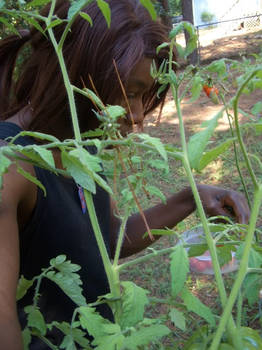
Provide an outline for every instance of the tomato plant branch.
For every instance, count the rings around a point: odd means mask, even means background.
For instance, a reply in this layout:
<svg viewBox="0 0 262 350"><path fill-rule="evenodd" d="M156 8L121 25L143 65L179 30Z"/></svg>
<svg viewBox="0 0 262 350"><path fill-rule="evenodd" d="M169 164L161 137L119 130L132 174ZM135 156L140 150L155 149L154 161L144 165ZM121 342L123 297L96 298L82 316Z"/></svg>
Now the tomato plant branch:
<svg viewBox="0 0 262 350"><path fill-rule="evenodd" d="M251 247L253 242L254 234L256 227L256 223L262 199L262 185L259 185L255 190L254 197L254 201L253 208L251 212L250 222L248 232L246 237L244 249L242 257L239 265L239 269L234 283L226 304L219 324L211 345L210 350L216 350L218 347L224 331L226 325L230 316L234 304L241 288L242 283L245 277L247 272L249 255Z"/></svg>
<svg viewBox="0 0 262 350"><path fill-rule="evenodd" d="M189 162L185 132L182 114L178 92L178 87L171 83L171 89L173 97L176 107L179 120L180 136L181 137L182 151L184 156L183 160L183 164L189 181L196 204L197 209L201 220L206 237L207 244L209 249L212 260L213 268L221 301L223 307L226 305L227 297L218 259L215 245L209 228L208 223L203 207L191 169ZM234 340L234 336L235 326L232 315L228 315L228 329L231 339ZM238 342L238 338L236 338L234 342Z"/></svg>
<svg viewBox="0 0 262 350"><path fill-rule="evenodd" d="M62 35L58 44L58 49L61 50L62 50L63 45L68 33L69 33L70 30L72 25L76 18L79 14L80 11L86 6L94 0L87 0L79 9L72 17L70 20L67 24L65 29L62 34Z"/></svg>
<svg viewBox="0 0 262 350"><path fill-rule="evenodd" d="M117 243L114 258L113 265L115 268L118 264L119 259L122 245L124 238L125 233L126 225L128 218L129 214L129 210L126 210L126 212L122 220L120 227L118 239L117 238Z"/></svg>
<svg viewBox="0 0 262 350"><path fill-rule="evenodd" d="M59 47L53 32L52 28L49 27L51 23L51 17L54 10L54 5L55 7L56 0L52 0L52 2L49 14L46 20L46 24L48 33L51 41L55 50L58 59L62 74L68 98L72 121L74 133L75 138L77 142L81 142L81 137L80 130L78 122L76 107L73 90L70 81L66 67L66 66L61 47Z"/></svg>
<svg viewBox="0 0 262 350"><path fill-rule="evenodd" d="M89 215L92 226L96 239L102 259L106 274L108 279L110 290L112 294L113 298L120 298L120 289L119 274L118 269L112 266L103 237L97 217L93 201L92 194L88 191L84 189L84 194L86 201ZM116 302L116 308L115 317L116 323L120 316L121 309L119 302Z"/></svg>
<svg viewBox="0 0 262 350"><path fill-rule="evenodd" d="M235 162L236 166L241 182L243 189L245 193L246 198L248 202L249 208L251 208L251 204L249 196L247 189L242 173L240 169L239 160L236 147L236 143L237 142L233 141L233 146ZM228 110L224 95L221 92L220 96L224 104L227 117L229 124L232 137L235 137L234 132L230 118L231 116Z"/></svg>
<svg viewBox="0 0 262 350"><path fill-rule="evenodd" d="M44 336L40 334L38 333L40 332L36 332L32 330L31 331L32 335L36 336L37 337L41 340L52 350L59 350L59 347L58 347L53 344Z"/></svg>
<svg viewBox="0 0 262 350"><path fill-rule="evenodd" d="M236 133L241 150L246 163L247 168L249 172L254 188L257 189L258 187L258 183L250 161L247 152L245 145L243 141L239 124L238 115L238 105L240 97L244 89L249 82L260 70L261 69L256 69L250 74L249 75L238 90L236 95L234 99L233 100L233 105L234 117Z"/></svg>

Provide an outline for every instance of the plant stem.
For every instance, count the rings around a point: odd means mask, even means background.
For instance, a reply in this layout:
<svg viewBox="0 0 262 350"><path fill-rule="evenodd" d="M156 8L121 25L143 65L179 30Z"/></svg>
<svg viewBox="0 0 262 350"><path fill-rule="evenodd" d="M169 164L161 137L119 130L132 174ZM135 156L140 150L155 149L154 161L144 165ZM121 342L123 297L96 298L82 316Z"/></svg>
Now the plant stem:
<svg viewBox="0 0 262 350"><path fill-rule="evenodd" d="M237 169L242 185L243 189L245 193L246 198L248 202L249 208L251 208L251 204L249 196L247 189L242 173L240 169L239 161L237 152L236 143L237 142L233 141L233 146L234 152L235 162ZM226 113L228 120L232 137L234 137L235 136L230 118L230 116L225 99L224 95L223 94L219 95L221 96L223 103L225 107Z"/></svg>
<svg viewBox="0 0 262 350"><path fill-rule="evenodd" d="M84 189L84 193L90 219L97 243L102 259L104 267L108 280L109 285L113 298L120 299L120 290L119 273L118 269L114 266L112 266L105 244L102 233L100 228L95 209L93 201L93 198L91 193ZM114 315L115 317L115 321L118 322L121 312L120 304L117 300L114 306L116 306Z"/></svg>
<svg viewBox="0 0 262 350"><path fill-rule="evenodd" d="M171 247L167 248L159 250L154 250L154 252L152 253L150 253L140 257L133 260L131 260L121 264L122 265L118 265L117 269L120 271L121 271L129 267L137 264L142 263L148 260L157 256L160 256L165 254L170 253L174 251L175 247Z"/></svg>
<svg viewBox="0 0 262 350"><path fill-rule="evenodd" d="M48 347L49 348L52 350L59 350L59 347L56 346L50 342L47 338L40 334L32 331L31 333L35 336L36 336L44 342Z"/></svg>
<svg viewBox="0 0 262 350"><path fill-rule="evenodd" d="M117 267L120 255L122 245L125 233L125 231L127 220L129 215L129 211L127 209L124 217L122 220L120 228L119 235L117 240L117 244L115 252L114 260L113 265L115 267Z"/></svg>
<svg viewBox="0 0 262 350"><path fill-rule="evenodd" d="M210 350L216 350L218 347L226 325L229 316L230 316L234 304L242 284L247 272L248 262L250 250L252 245L255 231L257 218L258 216L262 198L262 185L259 185L256 190L255 188L253 209L252 209L249 227L248 232L246 238L245 245L242 257L240 263L238 272L230 294L228 300L226 304L219 324L211 345Z"/></svg>
<svg viewBox="0 0 262 350"><path fill-rule="evenodd" d="M254 188L257 189L258 187L258 183L250 161L242 137L239 124L238 115L238 105L240 97L245 87L249 82L257 73L261 69L256 69L248 76L237 92L237 93L233 101L234 118L235 124L236 133L241 150L246 163L247 168L249 172Z"/></svg>
<svg viewBox="0 0 262 350"><path fill-rule="evenodd" d="M237 328L240 328L241 326L242 313L243 299L241 289L239 291L237 302L237 311L236 324Z"/></svg>
<svg viewBox="0 0 262 350"><path fill-rule="evenodd" d="M206 237L207 244L211 255L214 273L221 301L222 306L224 307L227 301L227 297L223 280L220 268L216 251L216 247L209 229L208 223L203 207L192 172L189 164L187 147L185 135L185 131L184 127L182 114L180 106L180 103L176 87L172 83L171 88L172 94L175 102L178 116L179 120L180 133L183 153L184 155L183 163L192 191L196 204L197 209L201 220ZM231 339L235 340L234 339L235 327L232 315L228 315L228 329ZM234 341L238 342L238 338Z"/></svg>
<svg viewBox="0 0 262 350"><path fill-rule="evenodd" d="M81 141L81 136L78 121L76 108L74 96L70 81L66 67L65 61L63 55L61 47L60 49L59 47L53 32L52 28L48 28L48 31L49 36L54 48L57 55L62 74L68 98L70 109L73 126L74 134L76 141L79 142ZM54 5L55 7L56 0L52 0L52 2L48 18L46 20L46 26L49 27L51 23L51 17L54 10Z"/></svg>

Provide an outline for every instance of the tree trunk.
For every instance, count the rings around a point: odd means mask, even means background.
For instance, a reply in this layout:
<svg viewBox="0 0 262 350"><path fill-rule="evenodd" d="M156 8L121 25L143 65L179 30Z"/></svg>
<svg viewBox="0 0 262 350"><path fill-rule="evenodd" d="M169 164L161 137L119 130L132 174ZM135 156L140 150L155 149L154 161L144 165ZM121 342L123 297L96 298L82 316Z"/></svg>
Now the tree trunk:
<svg viewBox="0 0 262 350"><path fill-rule="evenodd" d="M193 6L192 1L194 0L182 0L182 10L183 20L191 23L194 24L193 15ZM196 48L188 57L188 59L191 64L197 64L198 60L198 52ZM189 38L189 34L185 31L185 38L187 44Z"/></svg>
<svg viewBox="0 0 262 350"><path fill-rule="evenodd" d="M168 28L170 31L172 28L172 21L171 19L169 5L168 0L159 0L159 2L161 5L161 6L164 11L160 15L162 23L164 23Z"/></svg>

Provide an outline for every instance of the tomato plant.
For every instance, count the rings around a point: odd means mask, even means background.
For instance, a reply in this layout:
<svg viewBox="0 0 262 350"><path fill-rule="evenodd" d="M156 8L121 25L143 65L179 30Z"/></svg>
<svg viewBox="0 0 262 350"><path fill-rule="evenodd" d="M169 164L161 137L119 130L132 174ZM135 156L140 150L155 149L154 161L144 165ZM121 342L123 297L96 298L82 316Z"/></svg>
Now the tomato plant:
<svg viewBox="0 0 262 350"><path fill-rule="evenodd" d="M32 164L49 169L44 153L47 147L59 148L65 152L72 161L71 174L78 183L82 178L78 168L89 167L82 158L83 146L92 145L102 150L95 156L98 162L114 161L113 176L118 175L118 185L122 180L126 169L123 164L127 164L131 172L125 180L125 187L120 193L118 204L124 215L120 214L122 223L115 255L111 261L105 248L94 210L90 188L84 188L85 199L110 286L110 294L103 296L105 302L114 310L114 323L104 319L94 310L93 305L85 305L79 281L76 277L79 267L68 261L63 254L50 260L50 267L43 267L42 273L29 281L21 277L18 288L17 299L22 298L28 289L36 283L34 303L25 309L29 321L23 331L25 350L29 346L32 334L45 340L46 330L56 326L64 335L63 345L54 345L54 349L63 348L76 350L76 343L84 349L90 349L90 344L82 333L89 333L94 339L92 346L97 349L118 350L146 349L153 342L159 344L162 338L172 332L164 322L170 321L181 330L185 330L187 317L190 312L196 313L206 324L185 343L185 349L208 349L212 350L249 349L258 349L262 347L261 335L256 331L241 325L241 294L251 303L255 300L254 294L261 289L261 271L262 259L261 242L255 239L255 231L262 198L262 184L253 169L253 160L262 171L261 160L254 157L252 162L244 144L239 123L239 100L243 93L251 93L256 89L262 89L262 57L258 55L254 64L226 59L215 61L204 67L194 67L189 65L183 70L173 71L173 54L175 46L178 54L185 58L192 52L196 44L196 34L191 24L186 22L182 22L170 32L170 43L163 43L161 47L169 47L170 59L160 67L152 66L152 75L161 85L160 89L170 87L177 111L181 138L181 147L177 149L171 145L164 145L157 139L145 134L130 135L124 140L119 137L117 119L126 112L119 106L104 106L102 101L91 91L82 88L81 94L93 100L100 109L98 116L101 121L101 129L82 138L79 128L73 92L80 92L77 88L71 85L67 71L62 63L61 68L67 90L69 103L71 107L75 138L62 143L50 135L27 132L30 136L48 141L51 145L32 146L24 149L11 143L0 150L0 171L2 176L7 170L11 163L9 156L25 155ZM168 172L167 158L178 160L182 163L194 196L204 233L205 244L197 246L192 245L188 251L184 244L149 252L145 255L123 263L119 261L120 250L124 235L126 221L132 206L136 201L134 194L144 191L163 199L163 195L159 189L145 184L145 180L153 165ZM248 196L243 175L238 160L236 163L245 193L250 203L251 217L249 225L238 225L232 222L221 224L214 224L206 217L195 182L194 172L201 172L208 165L232 146L237 146L241 152L241 159L251 179L253 187L252 202ZM130 281L120 281L119 273L129 266L157 258L164 254L170 254L171 292L165 299L158 302L169 306L169 313L156 319L144 318L144 311L150 300L148 292ZM41 283L43 278L48 278L59 285L62 289L77 305L71 325L55 321L46 325L38 305ZM187 285L190 265L198 271L203 271L207 268L207 263L195 257L203 254L207 249L210 253L212 260L208 266L213 268L222 310L221 314L215 316L212 310L191 293ZM192 104L200 95L203 90L214 103L224 103L219 112L207 123L203 129L187 140L185 135L181 104L184 97L190 92ZM31 19L31 23L38 27L36 21L44 21L45 31L49 34L60 63L63 62L62 44L57 42L53 35L53 27L60 22L50 14L47 18L38 17L36 8L42 4L42 0L31 2L30 10L24 7L23 1L18 1L21 11L7 9L1 4L0 10L6 15ZM209 142L224 111L228 114L233 136L212 149ZM220 267L232 260L231 249L236 249L236 257L239 261L239 269L236 273L231 290L227 292ZM230 84L228 68L238 72L238 89L234 97L227 100L226 82ZM115 192L95 170L89 170L88 177L95 182L111 193ZM176 35L185 30L189 33L190 39L186 48L182 48L176 41ZM76 17L86 3L73 1L70 10L70 21ZM246 127L252 127L258 132L262 132L261 121L257 118L252 118ZM104 2L99 2L108 23L110 18L108 10ZM261 101L252 108L253 117L261 112ZM171 230L152 230L152 234L169 235ZM236 302L239 297L238 317L234 316L233 308ZM152 2L142 2L154 13ZM107 153L109 146L116 146L111 156ZM206 81L206 76L212 76L212 84ZM145 152L146 156L141 157L141 151ZM104 139L98 139L102 132Z"/></svg>

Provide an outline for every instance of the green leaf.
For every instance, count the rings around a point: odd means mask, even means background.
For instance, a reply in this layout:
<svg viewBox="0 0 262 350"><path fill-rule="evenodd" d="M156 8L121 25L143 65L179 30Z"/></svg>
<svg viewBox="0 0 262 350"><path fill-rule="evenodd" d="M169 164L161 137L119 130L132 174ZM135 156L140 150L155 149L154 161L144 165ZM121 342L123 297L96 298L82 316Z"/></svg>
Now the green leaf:
<svg viewBox="0 0 262 350"><path fill-rule="evenodd" d="M200 256L205 253L206 250L208 249L207 244L197 244L195 245L190 247L188 251L188 256L191 257Z"/></svg>
<svg viewBox="0 0 262 350"><path fill-rule="evenodd" d="M215 321L213 313L212 313L210 308L205 305L196 297L186 288L184 288L180 296L183 300L188 310L193 312L203 318L213 327L215 326Z"/></svg>
<svg viewBox="0 0 262 350"><path fill-rule="evenodd" d="M63 261L66 256L62 255L50 260L50 265L56 268L58 270L57 274L55 271L48 271L45 275L45 277L57 284L64 292L67 296L73 300L77 305L81 306L86 305L86 301L84 296L82 294L82 287L81 289L82 282L79 275L75 272L81 268L76 264L72 264L70 260Z"/></svg>
<svg viewBox="0 0 262 350"><path fill-rule="evenodd" d="M93 26L93 22L91 18L88 14L84 12L81 12L79 13L82 18L83 18L87 21L88 21L91 26Z"/></svg>
<svg viewBox="0 0 262 350"><path fill-rule="evenodd" d="M156 52L158 55L159 53L160 52L162 48L168 47L170 44L166 42L163 43L157 47Z"/></svg>
<svg viewBox="0 0 262 350"><path fill-rule="evenodd" d="M23 131L21 132L11 139L10 143L14 143L14 141L18 138L22 136L27 136L42 140L46 140L52 142L59 142L59 139L52 135L42 133L38 132L28 131Z"/></svg>
<svg viewBox="0 0 262 350"><path fill-rule="evenodd" d="M249 254L248 267L253 268L260 268L262 264L262 255L253 248L251 247ZM236 252L236 253L235 257L240 261L242 257L243 252L245 245L244 243L240 245Z"/></svg>
<svg viewBox="0 0 262 350"><path fill-rule="evenodd" d="M23 297L26 293L29 288L33 285L33 280L28 280L22 275L19 279L17 287L16 295L16 299L17 301L23 298Z"/></svg>
<svg viewBox="0 0 262 350"><path fill-rule="evenodd" d="M149 302L147 297L148 291L138 286L132 282L128 281L125 281L120 284L123 288L122 301L122 311L120 323L122 329L129 327L135 326L138 322L142 321L144 317L144 311L145 307Z"/></svg>
<svg viewBox="0 0 262 350"><path fill-rule="evenodd" d="M55 164L52 152L40 146L36 145L34 145L30 148L21 146L22 145L17 145L16 147L20 153L27 157L31 161L38 166L44 167L48 169L55 169Z"/></svg>
<svg viewBox="0 0 262 350"><path fill-rule="evenodd" d="M44 194L45 197L46 195L46 190L44 186L42 184L35 176L31 175L32 174L28 172L23 169L22 167L18 166L17 167L17 172L19 173L27 179L32 182L40 188L41 188Z"/></svg>
<svg viewBox="0 0 262 350"><path fill-rule="evenodd" d="M225 61L224 59L220 59L220 60L213 61L210 65L208 65L206 69L210 72L217 73L219 77L220 77L224 76L227 72Z"/></svg>
<svg viewBox="0 0 262 350"><path fill-rule="evenodd" d="M222 247L217 247L217 254L219 263L221 267L222 267L230 261L232 260L232 246L228 245L226 245Z"/></svg>
<svg viewBox="0 0 262 350"><path fill-rule="evenodd" d="M156 148L156 149L163 158L165 160L167 160L167 154L165 149L160 139L159 138L151 137L150 135L142 133L140 133L136 136L143 140L148 144Z"/></svg>
<svg viewBox="0 0 262 350"><path fill-rule="evenodd" d="M104 131L100 129L95 129L97 130L92 130L82 133L81 134L82 137L84 138L88 138L101 137L104 133Z"/></svg>
<svg viewBox="0 0 262 350"><path fill-rule="evenodd" d="M77 350L74 340L71 334L70 333L66 335L63 340L61 344L60 343L60 347L61 349L72 350Z"/></svg>
<svg viewBox="0 0 262 350"><path fill-rule="evenodd" d="M219 145L210 150L206 152L203 152L202 156L200 159L197 167L196 170L200 172L201 171L210 163L213 161L219 156L225 152L231 145L235 140L235 138L230 138L228 139Z"/></svg>
<svg viewBox="0 0 262 350"><path fill-rule="evenodd" d="M112 323L106 319L105 319L97 312L96 312L94 308L88 307L79 307L79 317L82 328L86 329L90 335L92 335L94 339L92 343L93 345L97 345L96 350L121 350L123 345L124 337L121 332L120 325Z"/></svg>
<svg viewBox="0 0 262 350"><path fill-rule="evenodd" d="M93 177L96 183L102 188L110 194L113 195L113 192L111 188L105 180L100 176L96 173L93 173Z"/></svg>
<svg viewBox="0 0 262 350"><path fill-rule="evenodd" d="M150 14L152 19L155 20L157 19L157 14L155 10L154 6L151 0L140 0L140 3L147 9Z"/></svg>
<svg viewBox="0 0 262 350"><path fill-rule="evenodd" d="M82 289L80 286L81 282L78 274L64 274L60 272L56 273L53 271L49 271L46 275L47 278L57 284L69 298L70 298L78 305L85 305L86 301L83 295L82 294Z"/></svg>
<svg viewBox="0 0 262 350"><path fill-rule="evenodd" d="M55 27L59 25L64 22L64 21L60 19L55 19L57 20L54 20L50 23L46 29L47 30Z"/></svg>
<svg viewBox="0 0 262 350"><path fill-rule="evenodd" d="M249 273L245 278L242 286L243 290L243 296L247 298L249 306L252 306L259 301L259 292L261 289L262 281L261 274L251 273L253 274Z"/></svg>
<svg viewBox="0 0 262 350"><path fill-rule="evenodd" d="M259 115L262 111L262 102L260 101L258 102L252 107L251 112L253 115Z"/></svg>
<svg viewBox="0 0 262 350"><path fill-rule="evenodd" d="M28 327L27 327L22 331L23 345L23 349L25 350L29 350L29 346L31 342L31 333Z"/></svg>
<svg viewBox="0 0 262 350"><path fill-rule="evenodd" d="M148 160L148 165L153 168L161 170L164 170L166 175L167 174L169 173L169 166L167 162L162 160L163 159L151 159L153 160Z"/></svg>
<svg viewBox="0 0 262 350"><path fill-rule="evenodd" d="M151 232L153 235L166 236L174 235L174 231L169 229L151 229ZM148 232L146 232L143 236L144 239L147 235L148 237Z"/></svg>
<svg viewBox="0 0 262 350"><path fill-rule="evenodd" d="M55 267L59 267L59 265L63 264L66 260L66 255L60 255L55 258L50 260L50 265Z"/></svg>
<svg viewBox="0 0 262 350"><path fill-rule="evenodd" d="M189 139L188 146L189 161L192 168L194 169L198 169L199 162L202 156L203 152L206 147L208 142L214 131L217 125L218 121L218 119L222 117L222 112L220 111L209 121L206 123L207 127L203 130L195 134Z"/></svg>
<svg viewBox="0 0 262 350"><path fill-rule="evenodd" d="M27 5L27 9L28 8L39 6L43 6L49 3L50 2L52 1L50 0L34 0L32 1L27 3L26 7Z"/></svg>
<svg viewBox="0 0 262 350"><path fill-rule="evenodd" d="M157 97L159 98L162 92L166 90L168 86L168 84L163 84L158 88L157 93Z"/></svg>
<svg viewBox="0 0 262 350"><path fill-rule="evenodd" d="M201 94L203 81L201 77L197 74L196 74L193 79L192 87L191 91L192 97L189 102L191 103L195 101L199 98L200 94Z"/></svg>
<svg viewBox="0 0 262 350"><path fill-rule="evenodd" d="M147 185L146 184L145 189L150 195L153 195L161 199L163 203L166 203L166 198L164 194L163 194L158 187L151 185Z"/></svg>
<svg viewBox="0 0 262 350"><path fill-rule="evenodd" d="M31 305L24 307L24 311L28 314L27 317L28 322L27 326L37 330L39 331L41 335L45 335L47 330L46 327L45 321L42 314L38 308L32 305Z"/></svg>
<svg viewBox="0 0 262 350"><path fill-rule="evenodd" d="M110 27L111 21L111 11L109 5L106 1L102 0L97 0L97 4L101 11L107 23L108 28Z"/></svg>
<svg viewBox="0 0 262 350"><path fill-rule="evenodd" d="M11 164L12 163L10 159L8 158L0 151L0 190L2 187L2 178L3 174L7 172L9 167Z"/></svg>
<svg viewBox="0 0 262 350"><path fill-rule="evenodd" d="M74 341L78 343L82 347L86 349L89 349L89 345L90 343L86 337L86 333L80 329L78 328L70 327L72 326L68 323L66 322L62 322L60 323L55 321L51 323L51 327L53 327L53 326L60 330L60 331L66 335L71 334Z"/></svg>
<svg viewBox="0 0 262 350"><path fill-rule="evenodd" d="M4 7L5 5L6 7L5 3L5 0L0 0L0 9Z"/></svg>
<svg viewBox="0 0 262 350"><path fill-rule="evenodd" d="M153 325L146 327L144 327L134 331L131 335L126 337L125 339L123 348L125 349L132 350L136 350L140 349L149 344L152 342L155 342L159 340L170 333L170 331L166 326L162 325L158 324L160 325Z"/></svg>
<svg viewBox="0 0 262 350"><path fill-rule="evenodd" d="M189 262L187 253L185 249L182 245L177 245L177 246L172 254L170 255L171 259L170 265L171 273L171 280L172 296L174 297L180 293L180 292L183 288L187 278L187 275L189 271Z"/></svg>
<svg viewBox="0 0 262 350"><path fill-rule="evenodd" d="M186 329L186 323L184 314L180 311L174 308L173 307L169 313L169 317L170 315L171 322L173 322L175 326L183 331L187 330Z"/></svg>
<svg viewBox="0 0 262 350"><path fill-rule="evenodd" d="M176 27L172 29L169 34L170 39L172 39L178 35L176 34L178 34L184 30L184 22L180 22L177 26L174 26Z"/></svg>
<svg viewBox="0 0 262 350"><path fill-rule="evenodd" d="M117 105L110 105L105 108L105 112L115 121L120 117L124 116L126 114L126 110L122 107Z"/></svg>
<svg viewBox="0 0 262 350"><path fill-rule="evenodd" d="M50 167L54 169L55 168L55 164L52 151L46 149L39 146L34 146L34 150L41 158L45 163L46 164L50 166Z"/></svg>
<svg viewBox="0 0 262 350"><path fill-rule="evenodd" d="M69 9L68 12L67 16L68 20L70 20L85 6L89 4L92 0L76 0L72 2L72 4Z"/></svg>
<svg viewBox="0 0 262 350"><path fill-rule="evenodd" d="M33 18L29 16L27 16L23 14L21 14L21 17L25 19L27 23L31 25L33 27L34 27L40 32L47 38L47 37L44 30L43 29L39 23Z"/></svg>
<svg viewBox="0 0 262 350"><path fill-rule="evenodd" d="M175 43L175 46L179 57L181 58L185 58L185 51L184 47L177 43Z"/></svg>
<svg viewBox="0 0 262 350"><path fill-rule="evenodd" d="M71 154L64 151L63 152L62 150L61 155L63 166L67 169L68 173L72 176L77 184L94 194L96 193L96 187L95 182L92 176L93 175L92 171L88 171L88 170L81 162L78 158Z"/></svg>

